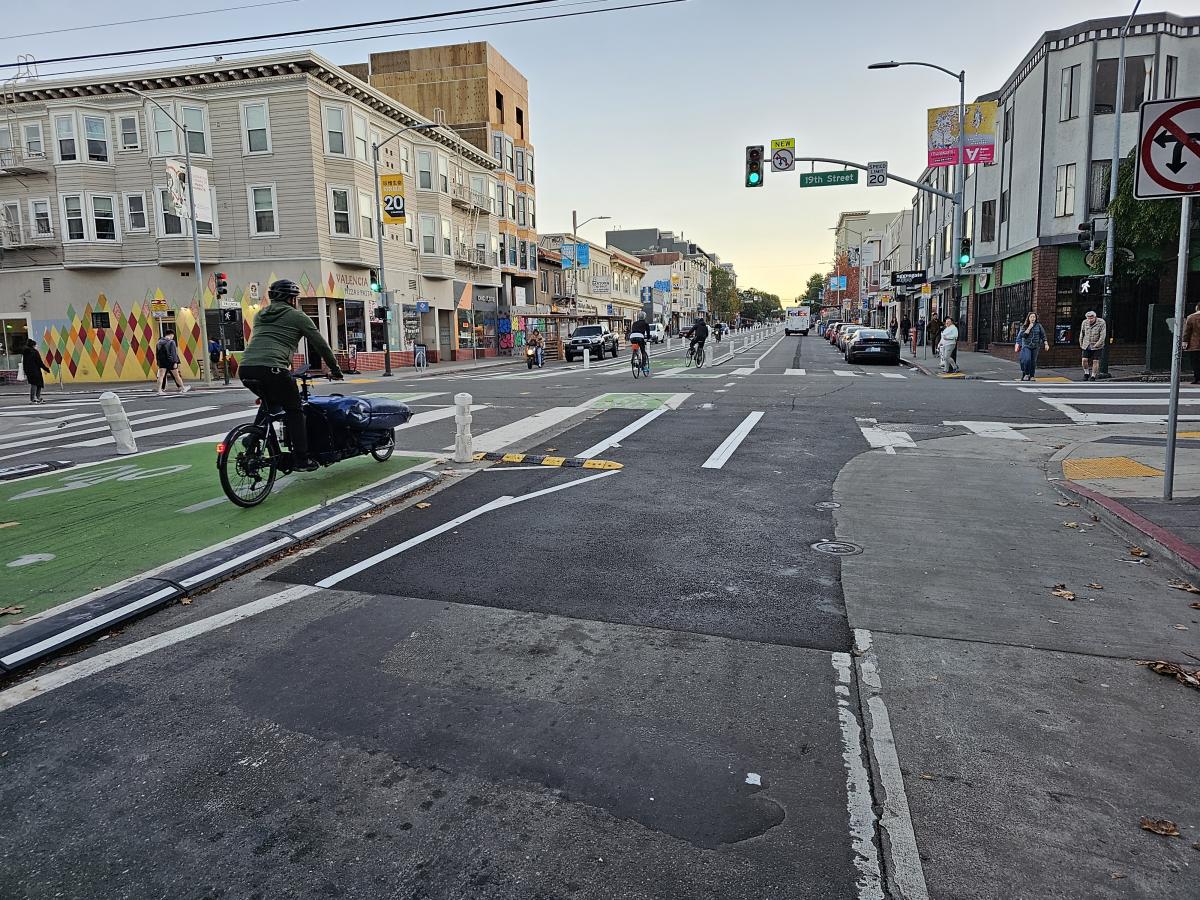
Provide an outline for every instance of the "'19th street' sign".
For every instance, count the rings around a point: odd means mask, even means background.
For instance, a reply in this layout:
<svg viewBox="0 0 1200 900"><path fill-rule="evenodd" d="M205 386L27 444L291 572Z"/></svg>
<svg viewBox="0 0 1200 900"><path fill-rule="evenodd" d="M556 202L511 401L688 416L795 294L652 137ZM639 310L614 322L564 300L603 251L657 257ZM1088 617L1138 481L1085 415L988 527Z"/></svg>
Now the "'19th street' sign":
<svg viewBox="0 0 1200 900"><path fill-rule="evenodd" d="M844 171L802 173L800 177L800 187L844 185L858 184L858 170L853 169Z"/></svg>

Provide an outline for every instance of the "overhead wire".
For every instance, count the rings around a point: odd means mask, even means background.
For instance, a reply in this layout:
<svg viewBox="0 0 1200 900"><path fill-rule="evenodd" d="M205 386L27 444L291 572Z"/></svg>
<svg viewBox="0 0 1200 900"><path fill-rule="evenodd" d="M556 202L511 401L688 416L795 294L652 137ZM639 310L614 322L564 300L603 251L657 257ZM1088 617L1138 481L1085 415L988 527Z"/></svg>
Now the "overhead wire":
<svg viewBox="0 0 1200 900"><path fill-rule="evenodd" d="M612 7L488 22L472 23L435 29L413 30L291 45L260 47L248 50L227 51L220 56L242 56L316 47L329 46L398 37L438 34L506 25L530 23L611 12L633 10L682 3L689 0L646 0L648 1ZM45 73L50 77L141 69L149 65L169 64L211 59L214 54L203 54L113 66L100 66ZM586 2L602 2L602 0L586 0Z"/></svg>
<svg viewBox="0 0 1200 900"><path fill-rule="evenodd" d="M89 30L116 27L125 25L201 16L225 12L239 11L302 2L302 0L268 0L268 2L263 2L196 11L113 22L109 22L9 35L0 35L0 40L11 40Z"/></svg>

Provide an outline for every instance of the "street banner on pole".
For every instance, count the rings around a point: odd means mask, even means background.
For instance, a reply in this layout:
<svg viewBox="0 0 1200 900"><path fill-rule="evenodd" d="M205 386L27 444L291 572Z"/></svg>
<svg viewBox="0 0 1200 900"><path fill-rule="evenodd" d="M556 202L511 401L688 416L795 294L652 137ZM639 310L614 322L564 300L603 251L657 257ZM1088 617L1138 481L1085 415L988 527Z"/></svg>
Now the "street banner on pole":
<svg viewBox="0 0 1200 900"><path fill-rule="evenodd" d="M995 130L998 104L993 101L966 104L966 128L964 136L964 164L987 164L995 161ZM952 166L958 164L958 149L959 127L957 106L930 108L927 112L927 164L930 168Z"/></svg>
<svg viewBox="0 0 1200 900"><path fill-rule="evenodd" d="M1145 102L1141 105L1135 195L1139 199L1155 199L1200 194L1200 97Z"/></svg>
<svg viewBox="0 0 1200 900"><path fill-rule="evenodd" d="M200 222L212 223L214 219L213 214L209 178L207 170L192 165L192 183L191 188L194 192L194 202L196 218Z"/></svg>
<svg viewBox="0 0 1200 900"><path fill-rule="evenodd" d="M188 195L189 188L186 163L179 159L166 159L165 164L168 198L171 208L166 211L180 218L190 218ZM198 167L192 166L192 177L195 182L195 195L194 200L197 220L204 222L213 222L213 217L208 172Z"/></svg>
<svg viewBox="0 0 1200 900"><path fill-rule="evenodd" d="M384 174L379 176L380 197L382 206L383 221L388 224L402 224L406 222L406 209L404 191L405 186L403 174Z"/></svg>
<svg viewBox="0 0 1200 900"><path fill-rule="evenodd" d="M771 167L773 172L789 172L795 170L795 138L777 139L771 141Z"/></svg>

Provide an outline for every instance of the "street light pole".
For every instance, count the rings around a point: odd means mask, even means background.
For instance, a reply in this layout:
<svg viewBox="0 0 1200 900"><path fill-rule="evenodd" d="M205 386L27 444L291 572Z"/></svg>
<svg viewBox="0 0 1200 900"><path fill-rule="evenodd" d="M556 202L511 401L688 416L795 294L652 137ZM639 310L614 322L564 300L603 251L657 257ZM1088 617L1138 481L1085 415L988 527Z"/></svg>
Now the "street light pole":
<svg viewBox="0 0 1200 900"><path fill-rule="evenodd" d="M594 220L609 220L611 216L593 216L580 223L577 218L577 210L572 210L572 231L573 253L572 263L573 275L573 288L572 299L574 308L578 313L578 288L579 274L578 229ZM590 256L589 258L589 269L590 267Z"/></svg>
<svg viewBox="0 0 1200 900"><path fill-rule="evenodd" d="M1104 286L1102 314L1111 335L1114 296L1113 292L1115 241L1115 221L1110 210L1117 196L1120 158L1120 139L1125 80L1125 56L1126 34L1140 5L1141 0L1137 0L1129 17L1120 32L1118 71L1114 111L1113 147L1110 171L1108 229L1106 239ZM1108 342L1107 338L1102 348L1099 373L1100 378L1109 378L1109 361Z"/></svg>
<svg viewBox="0 0 1200 900"><path fill-rule="evenodd" d="M938 65L921 61L907 61L899 62L895 60L870 64L867 69L886 69L904 66L921 66L936 69L958 80L960 85L959 116L959 129L957 147L957 159L955 167L955 184L952 199L954 218L952 224L953 243L952 248L952 267L953 283L952 294L955 304L955 321L959 318L961 298L961 267L959 262L965 187L964 183L965 141L965 69L956 72Z"/></svg>
<svg viewBox="0 0 1200 900"><path fill-rule="evenodd" d="M203 294L204 290L197 223L195 209L194 189L187 127L175 119L158 101L141 91L127 86L119 86L120 91L138 96L156 106L182 132L185 154L185 170L188 183L189 215L190 215L194 270L197 286L201 346L198 359L202 378L209 384L213 384L213 374L211 368L204 365L208 351L208 336ZM218 312L219 335L223 354L225 346L224 323ZM203 377L207 371L207 378Z"/></svg>

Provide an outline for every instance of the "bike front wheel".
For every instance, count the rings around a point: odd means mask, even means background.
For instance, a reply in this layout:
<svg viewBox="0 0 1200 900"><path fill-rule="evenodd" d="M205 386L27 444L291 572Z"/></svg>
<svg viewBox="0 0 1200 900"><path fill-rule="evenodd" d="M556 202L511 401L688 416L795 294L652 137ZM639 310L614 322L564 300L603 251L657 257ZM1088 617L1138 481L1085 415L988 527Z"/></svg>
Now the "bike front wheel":
<svg viewBox="0 0 1200 900"><path fill-rule="evenodd" d="M217 465L222 489L231 502L241 507L250 508L262 503L272 490L279 468L279 451L261 427L248 423L235 427L219 445Z"/></svg>
<svg viewBox="0 0 1200 900"><path fill-rule="evenodd" d="M690 348L685 355L685 367L690 367L695 359L694 351Z"/></svg>

